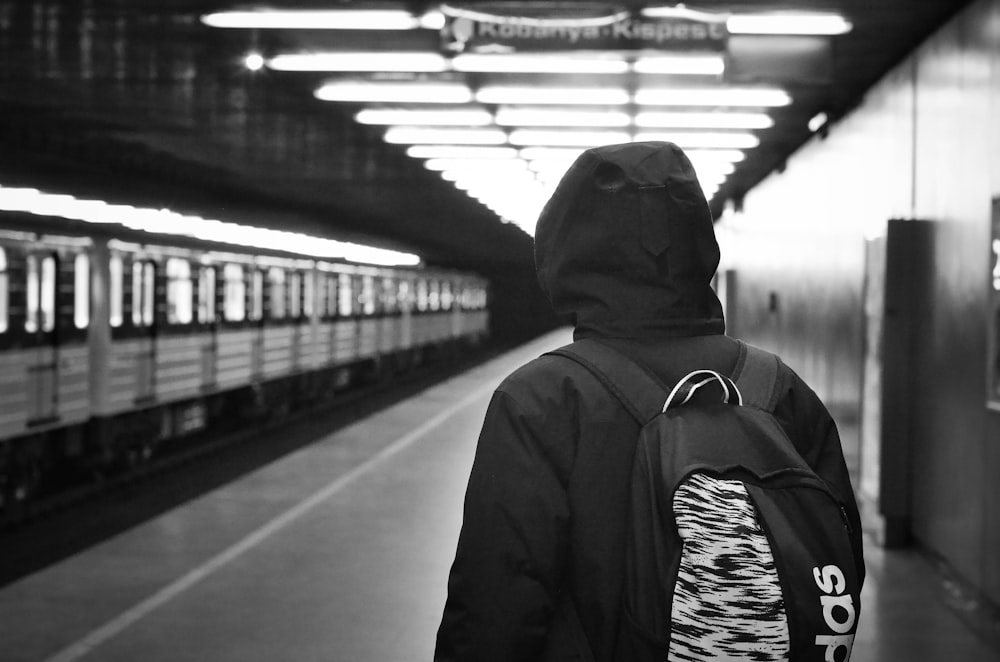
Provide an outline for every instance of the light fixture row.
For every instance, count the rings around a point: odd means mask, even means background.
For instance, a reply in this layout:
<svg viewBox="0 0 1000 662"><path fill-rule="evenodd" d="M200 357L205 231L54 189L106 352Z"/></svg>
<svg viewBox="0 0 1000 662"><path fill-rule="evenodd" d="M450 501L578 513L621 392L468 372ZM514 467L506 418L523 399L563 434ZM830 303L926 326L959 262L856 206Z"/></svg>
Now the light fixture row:
<svg viewBox="0 0 1000 662"><path fill-rule="evenodd" d="M578 148L540 147L524 147L519 149L507 146L422 145L412 145L405 150L409 157L421 159L507 159L520 158L530 161L547 159L571 162L577 158L584 149ZM743 151L735 149L690 149L684 151L691 161L714 161L732 163L739 163L746 157Z"/></svg>
<svg viewBox="0 0 1000 662"><path fill-rule="evenodd" d="M327 82L315 90L315 97L325 101L363 103L401 103L462 104L474 102L501 105L587 105L618 106L631 104L650 106L701 106L724 107L779 107L789 105L792 99L784 89L769 87L674 87L640 88L633 93L625 89L608 86L555 86L487 85L475 90L463 83L427 81L360 81L344 80Z"/></svg>
<svg viewBox="0 0 1000 662"><path fill-rule="evenodd" d="M215 12L200 17L205 25L217 28L250 29L368 30L405 30L422 29L439 30L444 27L446 20L442 12L433 10L418 16L404 9L366 10L335 9L331 10L281 10L259 9L252 10ZM852 24L839 14L827 12L771 12L767 13L729 15L726 19L727 31L731 34L777 34L831 36L848 33L853 28ZM652 18L675 13L676 7L642 9L642 15Z"/></svg>
<svg viewBox="0 0 1000 662"><path fill-rule="evenodd" d="M718 129L768 129L775 123L766 113L744 112L639 112L633 116L621 111L598 111L501 107L493 113L485 109L462 109L418 110L402 108L361 109L354 117L358 123L373 125L403 125L484 127L494 125L509 127L521 126L622 128L632 126L643 128Z"/></svg>
<svg viewBox="0 0 1000 662"><path fill-rule="evenodd" d="M590 147L636 141L665 141L672 142L683 148L720 149L750 149L759 145L759 140L753 133L736 131L727 132L717 131L643 131L633 132L610 130L596 130L518 129L508 132L498 128L451 128L392 126L387 129L384 136L386 142L394 144L487 145Z"/></svg>
<svg viewBox="0 0 1000 662"><path fill-rule="evenodd" d="M439 174L443 179L484 205L504 220L518 225L527 233L533 235L535 222L541 209L566 171L581 152L581 148L557 147L473 147L457 145L412 145L407 150L408 156L425 159L424 167ZM743 159L745 154L741 150L709 149L692 149L686 151L694 166L706 197L711 197L735 169L733 164ZM509 194L515 189L518 195Z"/></svg>
<svg viewBox="0 0 1000 662"><path fill-rule="evenodd" d="M620 56L547 55L515 53L509 54L463 54L447 57L439 53L422 51L340 52L294 53L276 55L266 60L266 66L272 70L299 72L327 72L498 73L581 74L625 74L629 73L718 76L723 74L725 69L724 57L716 54L641 56L632 61Z"/></svg>

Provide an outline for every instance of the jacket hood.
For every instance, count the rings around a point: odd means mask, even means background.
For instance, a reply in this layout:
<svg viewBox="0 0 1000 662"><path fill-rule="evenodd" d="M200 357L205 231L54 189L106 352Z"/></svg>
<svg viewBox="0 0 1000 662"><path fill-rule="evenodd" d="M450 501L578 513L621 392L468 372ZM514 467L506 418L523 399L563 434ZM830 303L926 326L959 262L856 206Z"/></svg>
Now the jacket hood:
<svg viewBox="0 0 1000 662"><path fill-rule="evenodd" d="M576 327L575 337L652 337L721 334L725 330L722 307L711 285L720 257L710 210L690 161L678 146L664 142L646 142L606 146L587 150L571 165L540 215L535 234L535 262L540 285L557 313L571 316Z"/></svg>

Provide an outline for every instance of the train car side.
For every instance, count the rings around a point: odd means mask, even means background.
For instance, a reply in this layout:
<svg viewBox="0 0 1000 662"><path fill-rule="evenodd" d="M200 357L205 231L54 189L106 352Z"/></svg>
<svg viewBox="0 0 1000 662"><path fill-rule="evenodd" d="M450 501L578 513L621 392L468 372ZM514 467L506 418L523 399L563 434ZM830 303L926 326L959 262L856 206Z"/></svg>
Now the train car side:
<svg viewBox="0 0 1000 662"><path fill-rule="evenodd" d="M82 481L128 469L153 457L161 447L203 431L228 429L248 420L282 416L292 409L310 406L359 381L418 365L429 354L455 343L479 343L488 333L487 284L475 276L448 271L373 267L164 241L144 243L107 236L43 234L3 231L0 240L0 519L60 482Z"/></svg>

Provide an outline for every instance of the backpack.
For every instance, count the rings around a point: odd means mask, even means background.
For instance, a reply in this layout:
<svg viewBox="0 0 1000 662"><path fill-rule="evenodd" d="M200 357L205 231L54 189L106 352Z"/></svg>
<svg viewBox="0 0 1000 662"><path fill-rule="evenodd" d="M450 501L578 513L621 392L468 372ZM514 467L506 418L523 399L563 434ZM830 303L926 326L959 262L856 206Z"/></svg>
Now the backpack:
<svg viewBox="0 0 1000 662"><path fill-rule="evenodd" d="M845 506L803 459L772 413L779 397L778 380L780 358L742 342L734 380L715 371L699 370L684 377L668 392L656 376L615 349L589 338L551 352L576 361L596 376L641 424L632 473L622 606L615 660L634 662L733 660L844 662L850 658L860 605L860 587Z"/></svg>

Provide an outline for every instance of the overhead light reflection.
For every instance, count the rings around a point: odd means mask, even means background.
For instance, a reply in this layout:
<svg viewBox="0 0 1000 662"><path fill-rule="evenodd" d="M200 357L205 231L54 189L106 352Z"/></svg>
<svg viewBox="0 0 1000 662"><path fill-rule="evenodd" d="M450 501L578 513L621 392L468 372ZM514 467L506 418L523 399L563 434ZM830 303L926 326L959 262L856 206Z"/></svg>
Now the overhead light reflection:
<svg viewBox="0 0 1000 662"><path fill-rule="evenodd" d="M243 29L373 30L407 30L423 27L422 19L404 10L275 10L263 9L246 11L226 11L207 14L201 17L201 22L208 26L218 28Z"/></svg>
<svg viewBox="0 0 1000 662"><path fill-rule="evenodd" d="M386 132L384 138L386 142L400 144L459 144L482 145L501 145L507 143L507 137L503 131L496 129L442 129L415 127L391 127Z"/></svg>
<svg viewBox="0 0 1000 662"><path fill-rule="evenodd" d="M634 100L638 105L681 105L704 106L735 106L776 107L791 104L791 97L784 90L772 88L644 88L637 90Z"/></svg>
<svg viewBox="0 0 1000 662"><path fill-rule="evenodd" d="M19 188L0 186L0 210L63 218L101 224L114 223L133 230L176 236L194 237L202 240L261 249L283 251L316 258L342 259L350 261L384 265L412 266L421 263L417 255L285 231L249 226L191 215L184 215L168 209L142 208L118 204L110 204L99 200L79 199L71 195L46 193L34 188Z"/></svg>
<svg viewBox="0 0 1000 662"><path fill-rule="evenodd" d="M774 13L772 14L752 14L731 16L727 21L728 31L733 34L769 34L831 36L849 33L853 28L852 23L840 15L829 13Z"/></svg>
<svg viewBox="0 0 1000 662"><path fill-rule="evenodd" d="M629 69L629 65L624 59L616 58L582 57L524 54L459 54L452 59L451 66L455 71L485 73L568 73L591 74L617 74L626 73Z"/></svg>
<svg viewBox="0 0 1000 662"><path fill-rule="evenodd" d="M271 70L309 72L414 72L431 73L449 71L449 65L446 59L438 53L423 52L330 52L323 53L283 54L274 56L267 61L267 65Z"/></svg>
<svg viewBox="0 0 1000 662"><path fill-rule="evenodd" d="M765 113L711 112L698 113L694 112L640 112L635 115L635 125L644 128L704 128L727 129L763 129L770 128L774 123L773 119Z"/></svg>
<svg viewBox="0 0 1000 662"><path fill-rule="evenodd" d="M461 104L469 102L474 98L471 91L466 85L455 83L392 83L340 81L323 84L315 93L316 97L324 101L364 102Z"/></svg>
<svg viewBox="0 0 1000 662"><path fill-rule="evenodd" d="M365 109L358 112L355 116L355 120L362 124L379 125L425 125L448 126L486 126L491 124L493 119L490 113L484 110L469 109L425 110L393 109Z"/></svg>
<svg viewBox="0 0 1000 662"><path fill-rule="evenodd" d="M681 132L673 133L651 132L642 132L635 135L636 141L665 141L672 142L683 148L721 148L744 149L758 147L760 140L752 134L737 132Z"/></svg>
<svg viewBox="0 0 1000 662"><path fill-rule="evenodd" d="M666 74L681 75L685 74L698 75L722 75L725 70L725 63L723 57L719 55L677 55L673 56L653 56L641 57L633 63L632 70L637 73L648 74Z"/></svg>
<svg viewBox="0 0 1000 662"><path fill-rule="evenodd" d="M515 148L509 147L444 145L414 145L405 150L409 157L429 159L436 158L468 158L473 159L496 158L500 159L517 157L518 152Z"/></svg>
<svg viewBox="0 0 1000 662"><path fill-rule="evenodd" d="M476 100L482 103L497 104L546 104L569 105L623 105L629 103L630 95L623 89L604 87L567 88L553 87L484 86L475 95Z"/></svg>
<svg viewBox="0 0 1000 662"><path fill-rule="evenodd" d="M511 132L509 139L511 144L526 146L575 146L588 147L629 142L630 138L629 134L624 132L604 131L568 131L548 130L518 129Z"/></svg>
<svg viewBox="0 0 1000 662"><path fill-rule="evenodd" d="M573 110L567 110L520 108L500 108L496 113L495 120L498 125L507 126L531 126L624 127L630 125L631 119L627 113L614 111L600 112L593 112Z"/></svg>

